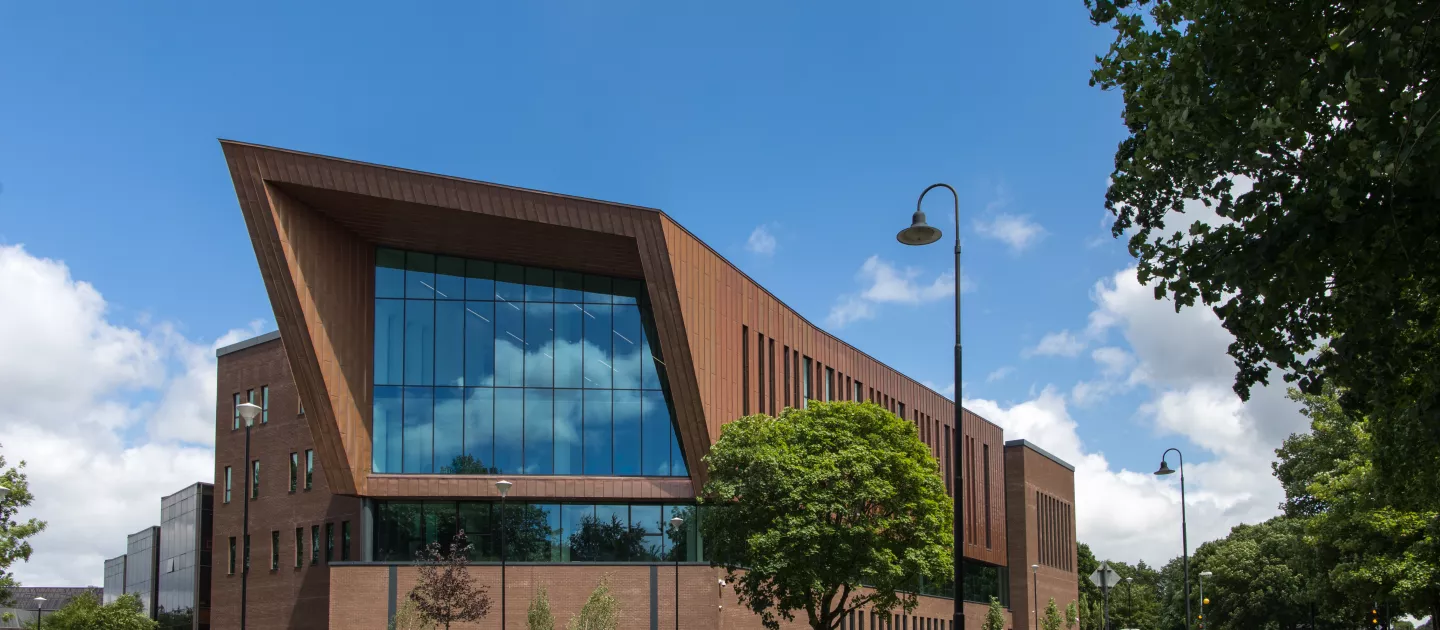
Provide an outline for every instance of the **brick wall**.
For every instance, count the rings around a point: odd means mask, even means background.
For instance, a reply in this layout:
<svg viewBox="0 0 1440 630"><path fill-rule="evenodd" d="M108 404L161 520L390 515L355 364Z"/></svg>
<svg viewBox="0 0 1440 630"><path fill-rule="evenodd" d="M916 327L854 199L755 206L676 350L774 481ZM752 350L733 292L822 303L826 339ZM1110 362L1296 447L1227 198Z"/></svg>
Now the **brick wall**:
<svg viewBox="0 0 1440 630"><path fill-rule="evenodd" d="M1078 600L1078 579L1089 579L1075 574L1077 565L1073 509L1075 500L1073 471L1030 445L1016 442L1008 443L1005 449L1005 471L1007 523L1011 530L1009 540L1011 610L1015 614L1014 630L1035 630L1035 609L1037 604L1042 617L1049 600L1053 598L1062 616L1068 603ZM1057 549L1056 540L1062 541L1058 555L1053 550L1048 559L1042 559L1039 548L1041 541L1049 542L1052 550ZM1056 521L1056 504L1065 506L1066 519ZM1037 491L1050 503L1044 511L1037 504ZM1032 565L1040 564L1039 573L1032 573ZM1049 515L1044 522L1036 516ZM1042 526L1046 532L1045 538L1040 536Z"/></svg>

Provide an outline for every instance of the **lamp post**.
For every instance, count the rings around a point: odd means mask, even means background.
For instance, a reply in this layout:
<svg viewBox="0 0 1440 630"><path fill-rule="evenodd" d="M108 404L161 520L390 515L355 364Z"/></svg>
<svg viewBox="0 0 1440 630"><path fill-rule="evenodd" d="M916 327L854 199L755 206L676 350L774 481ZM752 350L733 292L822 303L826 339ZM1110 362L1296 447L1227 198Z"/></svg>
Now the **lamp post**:
<svg viewBox="0 0 1440 630"><path fill-rule="evenodd" d="M1034 610L1034 630L1039 630L1038 614L1039 610L1038 605L1038 574L1039 564L1032 564L1032 606Z"/></svg>
<svg viewBox="0 0 1440 630"><path fill-rule="evenodd" d="M506 629L506 580L507 546L506 536L507 532L506 511L506 498L513 484L506 480L495 481L495 486L500 494L501 498L500 533L501 534L500 553L502 564L501 595L502 620L501 625L502 630Z"/></svg>
<svg viewBox="0 0 1440 630"><path fill-rule="evenodd" d="M37 605L37 625L36 623L37 630L43 626L43 607L47 599L41 596L33 598Z"/></svg>
<svg viewBox="0 0 1440 630"><path fill-rule="evenodd" d="M1212 577L1213 573L1209 571L1202 571L1199 575L1200 614L1199 619L1200 620L1199 627L1205 628L1204 607L1207 602L1204 595L1204 579L1208 577Z"/></svg>
<svg viewBox="0 0 1440 630"><path fill-rule="evenodd" d="M680 606L679 593L679 577L678 570L680 561L681 551L677 546L673 551L674 558L675 578L674 600L675 608L675 629L679 630L679 610ZM679 540L679 534L684 523L684 519L676 515L669 521L677 541Z"/></svg>
<svg viewBox="0 0 1440 630"><path fill-rule="evenodd" d="M1179 449L1171 448L1162 453L1162 463L1154 474L1158 476L1166 476L1176 472L1169 467L1165 457L1169 452L1174 451L1179 459L1182 519L1182 570L1184 574L1183 586L1186 610L1186 626L1187 630L1191 627L1191 604L1188 565L1188 527L1186 519L1185 492L1183 465L1183 454Z"/></svg>
<svg viewBox="0 0 1440 630"><path fill-rule="evenodd" d="M926 194L937 187L942 187L950 191L954 199L954 211L956 231L954 248L955 264L955 318L954 381L955 395L952 437L952 453L957 455L963 451L962 384L961 303L961 245L959 235L959 220L958 195L952 187L943 183L936 183L926 188L917 199L917 206L912 218L912 225L897 233L897 240L902 244L916 246L928 245L939 240L943 234L939 229L928 225L921 204ZM953 466L954 482L954 510L953 543L955 595L952 628L956 630L966 630L963 604L964 588L963 560L964 556L963 537L964 518L963 483L963 466Z"/></svg>
<svg viewBox="0 0 1440 630"><path fill-rule="evenodd" d="M246 480L242 512L242 545L244 556L242 560L242 571L240 601L240 629L245 630L246 623L249 555L248 536L248 522L249 504L253 493L254 473L253 463L250 461L251 429L255 419L260 415L262 408L250 402L246 402L237 405L237 410L245 424L244 459L243 468Z"/></svg>
<svg viewBox="0 0 1440 630"><path fill-rule="evenodd" d="M1127 626L1136 626L1133 608L1133 577L1127 577L1123 579L1127 585Z"/></svg>

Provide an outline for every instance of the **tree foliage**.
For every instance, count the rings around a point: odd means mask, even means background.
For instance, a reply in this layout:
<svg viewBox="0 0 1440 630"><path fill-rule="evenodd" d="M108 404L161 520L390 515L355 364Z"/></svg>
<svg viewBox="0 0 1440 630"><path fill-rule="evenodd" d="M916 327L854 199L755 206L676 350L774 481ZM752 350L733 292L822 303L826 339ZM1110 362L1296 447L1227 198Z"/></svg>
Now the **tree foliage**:
<svg viewBox="0 0 1440 630"><path fill-rule="evenodd" d="M610 591L608 575L602 578L581 609L570 621L567 626L567 630L618 630L620 602Z"/></svg>
<svg viewBox="0 0 1440 630"><path fill-rule="evenodd" d="M777 418L755 415L728 423L705 459L711 473L700 500L714 510L700 522L714 562L724 566L742 604L760 615L765 627L774 629L803 610L811 629L832 630L852 611L867 607L878 610L913 609L917 601L913 592L917 577L944 584L952 576L952 506L930 449L920 441L915 426L874 404L812 402L807 410L788 409Z"/></svg>
<svg viewBox="0 0 1440 630"><path fill-rule="evenodd" d="M53 612L47 612L43 619L43 627L47 630L156 630L159 624L144 614L143 607L138 594L132 593L124 594L109 604L102 605L99 598L90 592L84 592L72 599L64 606Z"/></svg>
<svg viewBox="0 0 1440 630"><path fill-rule="evenodd" d="M422 563L419 567L417 584L410 593L409 598L423 616L448 629L453 622L477 622L488 613L490 602L486 588L473 583L468 573L468 561L471 547L463 530L459 530L448 547L444 547L438 542L427 545L420 554Z"/></svg>
<svg viewBox="0 0 1440 630"><path fill-rule="evenodd" d="M555 620L551 611L546 587L542 585L537 588L536 592L529 605L527 612L527 630L555 630Z"/></svg>
<svg viewBox="0 0 1440 630"><path fill-rule="evenodd" d="M35 498L28 488L28 479L24 472L25 462L21 461L18 466L7 468L4 457L0 456L0 485L9 489L9 493L0 503L0 604L12 605L12 589L19 585L10 568L15 561L28 561L33 551L29 539L45 529L47 523L31 518L23 522L16 519L20 508L28 507Z"/></svg>
<svg viewBox="0 0 1440 630"><path fill-rule="evenodd" d="M1041 621L1041 626L1042 630L1060 630L1063 620L1056 603L1054 599L1050 598Z"/></svg>
<svg viewBox="0 0 1440 630"><path fill-rule="evenodd" d="M435 630L436 624L422 613L413 601L407 597L397 608L394 616L389 625L390 630Z"/></svg>
<svg viewBox="0 0 1440 630"><path fill-rule="evenodd" d="M1173 0L1087 0L1093 23L1112 25L1117 37L1092 74L1092 84L1123 91L1129 136L1118 147L1106 205L1115 213L1114 234L1131 233L1129 248L1139 261L1139 278L1180 305L1210 304L1235 340L1229 350L1239 369L1234 388L1243 398L1277 366L1306 393L1319 394L1322 381L1331 380L1345 389L1345 407L1369 415L1382 439L1419 446L1428 465L1418 467L1409 455L1377 460L1392 490L1405 496L1440 495L1440 292L1440 134L1436 82L1440 77L1440 1L1305 2ZM1219 218L1206 223L1175 214L1210 206Z"/></svg>
<svg viewBox="0 0 1440 630"><path fill-rule="evenodd" d="M1005 630L1005 609L1001 604L998 599L992 596L990 602L986 615L982 624L982 630Z"/></svg>
<svg viewBox="0 0 1440 630"><path fill-rule="evenodd" d="M1066 605L1064 626L1068 630L1074 630L1074 629L1079 621L1079 615L1076 601L1073 600Z"/></svg>

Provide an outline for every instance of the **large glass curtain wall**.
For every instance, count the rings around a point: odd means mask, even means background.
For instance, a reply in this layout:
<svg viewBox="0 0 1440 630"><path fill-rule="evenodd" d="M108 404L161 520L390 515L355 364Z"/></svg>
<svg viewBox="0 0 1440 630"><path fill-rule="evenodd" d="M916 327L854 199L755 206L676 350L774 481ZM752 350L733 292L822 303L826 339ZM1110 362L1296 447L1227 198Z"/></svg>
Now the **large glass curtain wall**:
<svg viewBox="0 0 1440 630"><path fill-rule="evenodd" d="M376 254L373 471L383 473L688 476L675 433L663 365L642 285L637 281L380 248Z"/></svg>
<svg viewBox="0 0 1440 630"><path fill-rule="evenodd" d="M507 502L503 507L508 562L653 562L678 560L689 562L703 561L695 505L625 504L548 504ZM458 529L464 531L472 548L470 556L473 561L500 561L501 504L494 502L429 501L425 502L378 502L374 557L379 561L413 561L427 544L438 543L447 547ZM670 519L678 516L686 522L678 532L669 527Z"/></svg>

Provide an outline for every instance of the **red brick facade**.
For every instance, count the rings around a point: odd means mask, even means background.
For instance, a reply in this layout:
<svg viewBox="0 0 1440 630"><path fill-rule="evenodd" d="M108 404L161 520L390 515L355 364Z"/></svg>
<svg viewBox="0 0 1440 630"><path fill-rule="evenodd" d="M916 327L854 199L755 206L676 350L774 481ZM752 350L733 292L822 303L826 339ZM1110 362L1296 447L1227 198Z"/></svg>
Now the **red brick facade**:
<svg viewBox="0 0 1440 630"><path fill-rule="evenodd" d="M1088 579L1076 573L1076 544L1074 536L1074 470L1037 447L1021 439L1006 444L1005 459L1007 518L1014 535L1009 540L1011 609L1016 612L1014 630L1036 630L1034 608L1037 602L1041 617L1052 597L1063 618L1067 604L1078 599L1078 579Z"/></svg>

